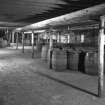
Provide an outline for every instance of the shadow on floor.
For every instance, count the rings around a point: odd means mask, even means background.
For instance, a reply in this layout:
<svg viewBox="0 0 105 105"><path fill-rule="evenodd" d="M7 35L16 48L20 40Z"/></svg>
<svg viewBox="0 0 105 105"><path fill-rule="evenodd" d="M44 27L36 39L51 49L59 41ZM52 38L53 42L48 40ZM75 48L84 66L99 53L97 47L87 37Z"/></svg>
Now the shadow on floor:
<svg viewBox="0 0 105 105"><path fill-rule="evenodd" d="M64 85L71 87L75 89L86 93L92 95L96 97L98 97L98 95L87 90L81 88L73 85L64 81L58 79L50 76L41 72L35 72L33 73L37 73L37 74L47 78L55 81Z"/></svg>

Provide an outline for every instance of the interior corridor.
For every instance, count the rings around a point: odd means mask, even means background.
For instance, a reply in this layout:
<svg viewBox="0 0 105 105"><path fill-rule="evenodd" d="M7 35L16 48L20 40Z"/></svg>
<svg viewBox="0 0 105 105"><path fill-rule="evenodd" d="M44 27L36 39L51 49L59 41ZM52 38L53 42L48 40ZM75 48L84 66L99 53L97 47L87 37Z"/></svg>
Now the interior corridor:
<svg viewBox="0 0 105 105"><path fill-rule="evenodd" d="M47 62L43 62L40 58L35 57L33 60L31 57L31 50L26 49L24 55L21 50L21 49L16 50L14 47L9 47L11 48L0 49L0 105L104 105L105 101L105 99L103 99L97 98L97 77L95 76L89 76L78 72L74 72L67 70L64 72L57 72L48 68Z"/></svg>

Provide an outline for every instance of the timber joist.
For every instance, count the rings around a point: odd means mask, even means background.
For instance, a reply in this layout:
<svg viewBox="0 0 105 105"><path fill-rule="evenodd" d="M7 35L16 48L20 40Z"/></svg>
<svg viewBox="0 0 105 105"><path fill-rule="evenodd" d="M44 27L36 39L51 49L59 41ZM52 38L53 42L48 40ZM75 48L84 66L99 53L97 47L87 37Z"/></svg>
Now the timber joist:
<svg viewBox="0 0 105 105"><path fill-rule="evenodd" d="M70 28L75 25L76 27L76 24L81 25L82 22L85 26L86 23L88 26L88 22L90 24L99 23L100 17L101 16L105 14L105 3L91 7L81 10L74 12L64 15L49 19L39 22L23 27L22 30L34 29L38 29L52 27L61 26L66 25L64 26L68 25L66 26L70 25Z"/></svg>

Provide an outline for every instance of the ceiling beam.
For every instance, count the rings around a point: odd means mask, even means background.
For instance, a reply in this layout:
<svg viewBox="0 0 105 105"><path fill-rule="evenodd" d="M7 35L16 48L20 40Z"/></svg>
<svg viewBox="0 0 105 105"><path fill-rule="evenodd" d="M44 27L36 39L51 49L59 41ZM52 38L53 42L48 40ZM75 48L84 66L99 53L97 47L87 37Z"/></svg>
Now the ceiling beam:
<svg viewBox="0 0 105 105"><path fill-rule="evenodd" d="M77 19L79 23L79 19L80 17L80 21L83 16L85 20L85 16L87 21L87 17L92 16L96 17L94 16L98 15L102 15L103 12L105 15L105 11L102 10L105 10L105 3L103 4L98 5L85 9L81 10L71 13L57 17L50 19L40 22L33 24L32 24L28 26L23 27L23 29L27 29L25 30L29 29L27 28L31 29L29 28L33 29L37 29L43 27L45 27L49 25L53 26L55 26L51 24L55 23L59 22L57 23L62 22L60 23L67 21L71 21L72 23L72 20L77 18Z"/></svg>

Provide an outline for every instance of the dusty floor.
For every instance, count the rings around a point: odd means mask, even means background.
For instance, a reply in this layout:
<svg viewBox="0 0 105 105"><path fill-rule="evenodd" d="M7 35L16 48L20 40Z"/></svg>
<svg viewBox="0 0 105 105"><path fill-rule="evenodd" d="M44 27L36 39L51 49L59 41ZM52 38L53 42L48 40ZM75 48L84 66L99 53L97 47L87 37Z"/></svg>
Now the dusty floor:
<svg viewBox="0 0 105 105"><path fill-rule="evenodd" d="M101 99L97 97L97 77L90 76L86 75L76 72L64 71L66 72L57 72L48 68L47 63L36 57L33 60L31 57L31 50L26 49L24 55L21 50L22 49L16 50L13 48L7 48L5 49L0 49L0 105L105 105L105 98Z"/></svg>

